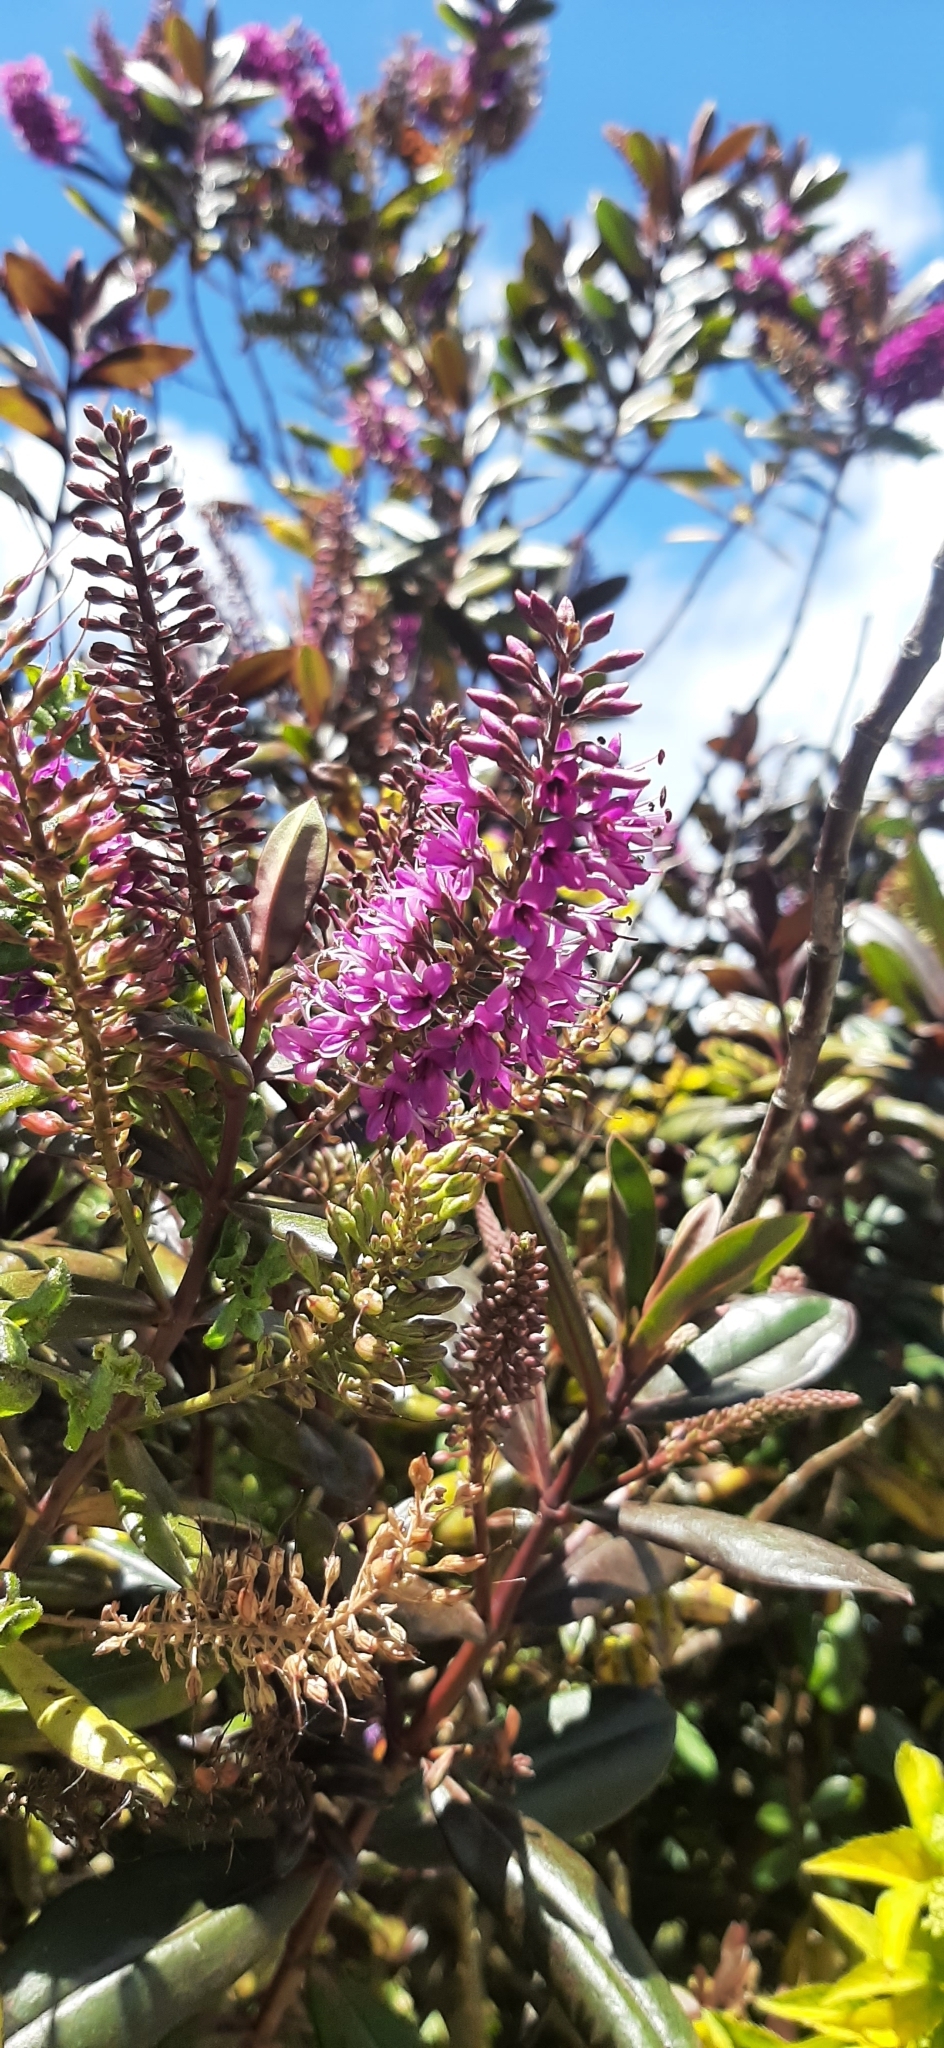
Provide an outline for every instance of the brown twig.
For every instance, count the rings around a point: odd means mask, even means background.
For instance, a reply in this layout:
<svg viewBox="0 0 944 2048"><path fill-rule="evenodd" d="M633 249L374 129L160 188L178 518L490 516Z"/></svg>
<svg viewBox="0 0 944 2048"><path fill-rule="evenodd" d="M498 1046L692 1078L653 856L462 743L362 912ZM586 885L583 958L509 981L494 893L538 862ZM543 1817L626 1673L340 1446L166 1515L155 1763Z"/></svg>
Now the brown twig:
<svg viewBox="0 0 944 2048"><path fill-rule="evenodd" d="M848 1459L869 1446L892 1423L905 1407L919 1399L917 1387L907 1386L898 1389L884 1408L846 1436L814 1453L790 1474L761 1502L750 1511L749 1519L757 1521L771 1521L793 1504L815 1479L839 1466Z"/></svg>
<svg viewBox="0 0 944 2048"><path fill-rule="evenodd" d="M935 558L928 594L919 619L905 640L886 687L874 709L856 724L827 806L813 870L811 937L801 1007L789 1035L788 1057L751 1155L743 1168L724 1220L727 1229L750 1218L774 1185L788 1153L798 1118L806 1102L829 1024L843 950L843 913L852 841L871 773L898 720L939 658L944 637L944 547Z"/></svg>
<svg viewBox="0 0 944 2048"><path fill-rule="evenodd" d="M260 2048L281 2041L283 2023L304 1986L309 1961L314 1944L326 1926L345 1875L338 1860L332 1857L325 1862L312 1897L289 1936L282 1960L266 1993L258 2016L247 2041L247 2048ZM356 1854L367 1840L377 1809L366 1807L357 1810L348 1823L347 1832L352 1856Z"/></svg>

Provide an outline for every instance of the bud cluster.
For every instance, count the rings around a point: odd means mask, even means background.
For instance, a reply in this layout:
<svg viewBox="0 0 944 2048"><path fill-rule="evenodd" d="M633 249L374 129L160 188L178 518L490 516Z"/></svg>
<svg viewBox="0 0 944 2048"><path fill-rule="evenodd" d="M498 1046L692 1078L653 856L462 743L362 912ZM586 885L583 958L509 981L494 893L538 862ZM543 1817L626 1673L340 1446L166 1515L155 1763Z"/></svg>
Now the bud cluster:
<svg viewBox="0 0 944 2048"><path fill-rule="evenodd" d="M494 1267L475 1310L457 1339L449 1372L468 1409L484 1414L490 1421L503 1422L534 1393L544 1378L548 1274L533 1233L509 1234L504 1246L495 1256Z"/></svg>

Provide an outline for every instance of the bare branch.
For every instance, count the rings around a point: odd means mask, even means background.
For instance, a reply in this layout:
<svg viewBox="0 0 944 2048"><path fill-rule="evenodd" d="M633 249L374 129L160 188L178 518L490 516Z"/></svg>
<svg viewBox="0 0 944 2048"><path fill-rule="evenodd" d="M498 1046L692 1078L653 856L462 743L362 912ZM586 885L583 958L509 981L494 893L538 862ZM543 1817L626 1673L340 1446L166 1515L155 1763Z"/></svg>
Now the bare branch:
<svg viewBox="0 0 944 2048"><path fill-rule="evenodd" d="M940 656L944 634L944 546L934 561L929 591L920 616L905 641L880 699L869 714L857 722L826 811L813 870L811 938L800 1010L789 1036L789 1054L755 1145L743 1169L725 1217L725 1228L749 1219L773 1187L787 1155L798 1118L807 1099L829 1023L843 951L843 915L851 846L870 775L892 731Z"/></svg>

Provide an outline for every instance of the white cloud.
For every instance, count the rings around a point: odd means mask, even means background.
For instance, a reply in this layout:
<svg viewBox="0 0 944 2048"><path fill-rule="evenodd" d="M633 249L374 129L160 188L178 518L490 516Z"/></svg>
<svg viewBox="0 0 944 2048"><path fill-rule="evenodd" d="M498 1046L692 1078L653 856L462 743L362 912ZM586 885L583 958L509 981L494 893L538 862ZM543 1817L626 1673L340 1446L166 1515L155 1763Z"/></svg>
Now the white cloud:
<svg viewBox="0 0 944 2048"><path fill-rule="evenodd" d="M252 481L248 473L231 459L221 438L214 433L191 428L172 417L163 423L162 432L174 450L172 473L184 492L187 510L181 526L190 541L200 549L212 583L215 572L213 553L200 512L202 507L219 502L235 505L253 504ZM231 544L240 564L258 622L277 639L284 639L288 625L289 599L287 589L290 576L276 577L274 563L264 547L248 533L234 534Z"/></svg>
<svg viewBox="0 0 944 2048"><path fill-rule="evenodd" d="M189 541L199 547L212 584L216 571L211 545L200 513L202 506L219 501L240 505L252 501L247 473L231 460L219 435L195 429L172 417L162 424L162 432L174 450L171 474L184 490L187 508L180 524ZM258 621L276 640L285 638L291 605L287 576L279 580L267 550L249 533L236 534L231 545L239 561ZM55 451L27 435L12 430L6 438L13 469L25 480L41 508L48 514L56 507L62 467ZM40 559L40 543L28 515L5 494L0 494L0 576L5 581L24 573ZM64 566L75 549L76 537L68 529L60 537L59 552Z"/></svg>
<svg viewBox="0 0 944 2048"><path fill-rule="evenodd" d="M852 517L837 519L804 625L788 663L771 692L763 712L762 741L797 739L822 747L829 740L851 673L864 616L872 621L854 702L846 710L844 739L856 714L875 699L923 599L933 558L944 539L944 456L933 456L920 463L884 454L860 466L842 497ZM665 776L673 809L682 810L692 795L705 762L704 740L727 729L728 712L748 705L774 661L784 640L813 535L808 528L794 528L789 567L745 534L648 671L644 663L636 673L643 704L625 743L633 760L666 748ZM661 548L637 566L632 595L623 605L620 636L644 648L679 594L679 550ZM909 413L907 427L944 449L944 400ZM944 682L940 671L925 684L908 723L912 730ZM697 566L698 555L685 548L687 574Z"/></svg>
<svg viewBox="0 0 944 2048"><path fill-rule="evenodd" d="M900 265L908 267L940 235L944 224L944 208L931 182L929 160L924 146L913 144L854 168L848 183L824 211L832 226L831 241L840 242L870 228L880 245L890 250Z"/></svg>

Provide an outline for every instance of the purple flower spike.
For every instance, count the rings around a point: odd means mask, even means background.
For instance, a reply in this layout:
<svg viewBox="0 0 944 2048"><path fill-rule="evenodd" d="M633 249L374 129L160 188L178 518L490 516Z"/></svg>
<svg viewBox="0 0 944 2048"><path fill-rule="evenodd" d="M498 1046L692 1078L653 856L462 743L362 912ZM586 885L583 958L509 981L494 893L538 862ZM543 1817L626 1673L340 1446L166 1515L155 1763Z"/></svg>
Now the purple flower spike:
<svg viewBox="0 0 944 2048"><path fill-rule="evenodd" d="M912 405L937 398L944 390L944 306L933 306L919 318L888 338L878 349L872 367L872 389L894 417Z"/></svg>
<svg viewBox="0 0 944 2048"><path fill-rule="evenodd" d="M389 403L390 387L384 379L368 379L347 401L347 417L356 445L364 456L396 474L402 474L413 466L412 415L403 407Z"/></svg>
<svg viewBox="0 0 944 2048"><path fill-rule="evenodd" d="M604 663L582 672L574 666L584 638L567 598L556 608L533 594L523 603L531 624L557 656L557 675L533 695L541 715L518 713L514 697L478 689L471 693L481 718L450 745L430 745L414 765L415 795L407 837L391 843L391 857L362 866L335 912L316 968L300 965L295 992L296 1016L275 1029L275 1044L306 1085L328 1068L357 1082L370 1140L441 1137L459 1092L488 1108L507 1109L519 1085L541 1078L566 1052L566 1036L593 995L590 955L614 945L629 896L645 881L662 820L643 798L646 777L621 765L619 744L586 737L581 702ZM515 682L539 672L530 648L515 640L501 662ZM635 656L615 652L608 661L621 671Z"/></svg>
<svg viewBox="0 0 944 2048"><path fill-rule="evenodd" d="M66 166L74 163L85 140L85 130L81 121L70 113L67 100L51 92L52 78L43 60L36 55L0 66L0 88L8 120L28 152L43 162Z"/></svg>
<svg viewBox="0 0 944 2048"><path fill-rule="evenodd" d="M245 25L240 33L244 39L244 50L237 67L242 76L254 82L281 86L287 83L293 72L293 60L286 37L265 24L258 23Z"/></svg>

